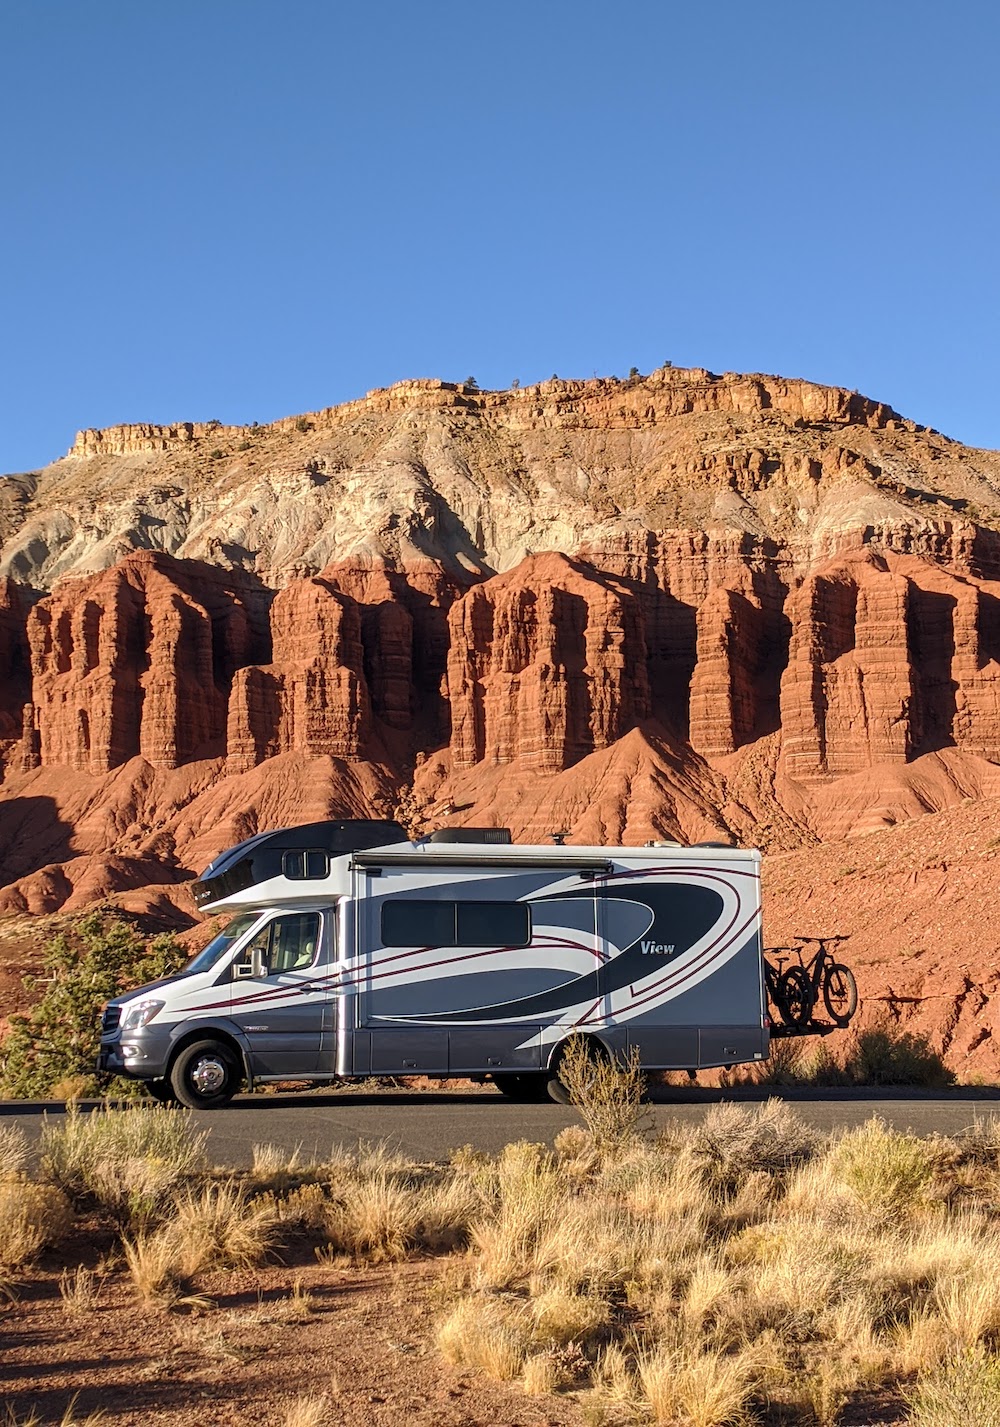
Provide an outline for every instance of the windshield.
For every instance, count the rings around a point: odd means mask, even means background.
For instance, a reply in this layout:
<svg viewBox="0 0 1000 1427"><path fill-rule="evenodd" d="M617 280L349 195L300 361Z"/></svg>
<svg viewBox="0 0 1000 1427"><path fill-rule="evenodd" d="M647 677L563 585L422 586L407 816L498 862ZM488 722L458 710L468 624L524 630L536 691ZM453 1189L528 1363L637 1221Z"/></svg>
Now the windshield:
<svg viewBox="0 0 1000 1427"><path fill-rule="evenodd" d="M250 929L259 919L260 911L238 915L233 918L225 929L214 937L208 944L187 963L181 974L188 974L207 971L217 963L229 950L237 939Z"/></svg>

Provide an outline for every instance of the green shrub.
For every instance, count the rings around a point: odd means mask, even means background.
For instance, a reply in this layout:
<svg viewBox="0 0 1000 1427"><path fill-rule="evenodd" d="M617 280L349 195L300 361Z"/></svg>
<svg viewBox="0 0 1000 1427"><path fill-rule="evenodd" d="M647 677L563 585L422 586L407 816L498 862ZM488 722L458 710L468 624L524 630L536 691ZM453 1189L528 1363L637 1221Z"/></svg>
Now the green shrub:
<svg viewBox="0 0 1000 1427"><path fill-rule="evenodd" d="M101 1008L110 998L178 970L186 956L173 937L164 934L147 943L127 920L112 913L96 911L82 916L68 931L53 938L44 955L45 976L24 978L24 989L30 996L41 990L39 1001L25 1014L12 1016L9 1031L0 1048L0 1095L9 1098L45 1097L60 1082L70 1077L86 1077L97 1090L110 1083L112 1077L97 1077L94 1072L99 1046ZM130 1088L128 1081L118 1081L115 1088L126 1094Z"/></svg>
<svg viewBox="0 0 1000 1427"><path fill-rule="evenodd" d="M876 1116L864 1125L844 1135L830 1152L830 1165L837 1177L847 1186L866 1209L886 1213L903 1213L923 1197L933 1177L935 1169L935 1153L931 1143L914 1135L893 1130Z"/></svg>
<svg viewBox="0 0 1000 1427"><path fill-rule="evenodd" d="M949 1070L924 1036L913 1032L902 1031L895 1027L877 1026L859 1032L848 1050L844 1068L850 1082L855 1084L883 1086L912 1085L941 1088L954 1083L956 1075Z"/></svg>

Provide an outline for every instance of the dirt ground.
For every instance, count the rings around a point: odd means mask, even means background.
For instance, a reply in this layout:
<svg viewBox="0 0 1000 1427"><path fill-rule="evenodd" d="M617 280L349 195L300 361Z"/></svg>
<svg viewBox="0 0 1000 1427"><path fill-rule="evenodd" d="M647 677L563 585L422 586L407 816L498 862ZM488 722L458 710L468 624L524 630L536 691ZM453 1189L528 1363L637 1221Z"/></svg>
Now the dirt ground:
<svg viewBox="0 0 1000 1427"><path fill-rule="evenodd" d="M449 1368L436 1351L433 1332L447 1293L448 1260L428 1260L381 1266L319 1264L306 1251L259 1270L218 1273L204 1280L203 1291L216 1306L166 1312L145 1308L137 1300L120 1265L105 1276L96 1307L76 1314L64 1309L59 1287L63 1264L94 1263L112 1244L92 1235L91 1253L78 1235L16 1282L16 1299L0 1303L0 1416L10 1410L18 1423L34 1410L43 1424L56 1424L77 1393L76 1417L103 1410L108 1427L282 1427L291 1405L300 1395L327 1396L330 1427L558 1427L584 1422L583 1410L571 1395L530 1399L518 1388L488 1382L476 1374ZM288 1308L288 1298L297 1282L312 1299L307 1313Z"/></svg>

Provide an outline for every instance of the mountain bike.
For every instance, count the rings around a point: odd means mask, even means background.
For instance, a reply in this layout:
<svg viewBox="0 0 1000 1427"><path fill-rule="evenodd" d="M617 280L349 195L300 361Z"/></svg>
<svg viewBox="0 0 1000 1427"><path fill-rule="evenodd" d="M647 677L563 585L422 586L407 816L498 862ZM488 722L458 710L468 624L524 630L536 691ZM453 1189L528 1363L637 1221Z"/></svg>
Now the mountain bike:
<svg viewBox="0 0 1000 1427"><path fill-rule="evenodd" d="M810 982L802 965L792 965L787 970L783 969L784 963L798 948L783 946L766 948L768 954L774 956L777 964L773 964L764 957L765 983L768 995L784 1025L798 1030L809 1021L813 1002ZM802 1016L802 1007L806 1006L806 1015Z"/></svg>
<svg viewBox="0 0 1000 1427"><path fill-rule="evenodd" d="M858 993L855 977L848 967L836 961L830 947L849 938L842 935L828 936L800 935L793 938L799 945L792 948L780 948L798 955L798 965L791 966L781 977L784 1004L792 1023L801 1027L809 1023L816 1006L821 998L834 1024L842 1028L848 1025L858 1006ZM815 942L817 950L810 960L805 960L805 948Z"/></svg>

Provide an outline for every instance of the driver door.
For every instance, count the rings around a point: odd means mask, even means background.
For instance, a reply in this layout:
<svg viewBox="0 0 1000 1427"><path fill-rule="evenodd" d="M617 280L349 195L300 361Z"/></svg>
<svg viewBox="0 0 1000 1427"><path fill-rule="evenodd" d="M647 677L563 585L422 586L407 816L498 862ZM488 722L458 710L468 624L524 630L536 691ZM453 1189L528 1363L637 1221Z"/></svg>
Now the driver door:
<svg viewBox="0 0 1000 1427"><path fill-rule="evenodd" d="M286 1076L290 1079L307 1076L319 1069L324 1010L330 998L329 978L330 934L327 914L311 911L278 914L259 929L233 968L230 1015L250 1044L252 1069L255 1076Z"/></svg>

